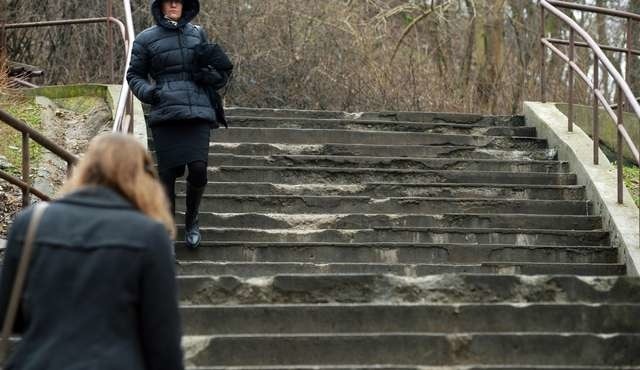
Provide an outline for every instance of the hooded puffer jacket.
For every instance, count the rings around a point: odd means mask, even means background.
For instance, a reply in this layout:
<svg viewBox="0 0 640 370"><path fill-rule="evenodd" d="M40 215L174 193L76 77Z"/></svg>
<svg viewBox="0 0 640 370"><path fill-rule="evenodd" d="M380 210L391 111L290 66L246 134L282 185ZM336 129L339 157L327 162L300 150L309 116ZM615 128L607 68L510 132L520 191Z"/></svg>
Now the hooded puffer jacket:
<svg viewBox="0 0 640 370"><path fill-rule="evenodd" d="M157 24L141 32L134 41L132 57L127 74L127 80L135 96L143 102L152 105L148 119L151 126L168 121L176 121L198 119L210 122L215 122L215 111L204 88L193 80L194 64L194 47L203 42L204 32L190 22L199 14L200 5L198 0L183 0L183 17L175 24L165 18L161 10L161 0L153 0L151 4L151 12ZM155 85L149 80L149 76L154 80Z"/></svg>

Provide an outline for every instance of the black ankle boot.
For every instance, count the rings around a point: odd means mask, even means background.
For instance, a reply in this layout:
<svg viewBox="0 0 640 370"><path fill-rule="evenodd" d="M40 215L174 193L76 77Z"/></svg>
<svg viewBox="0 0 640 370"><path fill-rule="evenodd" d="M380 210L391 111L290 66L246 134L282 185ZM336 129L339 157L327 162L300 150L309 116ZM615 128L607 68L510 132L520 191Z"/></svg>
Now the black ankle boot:
<svg viewBox="0 0 640 370"><path fill-rule="evenodd" d="M173 194L170 198L169 200L171 216L172 216L174 220L174 225L175 223L176 214L175 203L175 194Z"/></svg>
<svg viewBox="0 0 640 370"><path fill-rule="evenodd" d="M204 194L205 187L195 187L188 183L187 182L186 203L185 226L185 240L187 248L196 249L200 244L201 240L201 236L198 223L198 216L199 208L203 194Z"/></svg>

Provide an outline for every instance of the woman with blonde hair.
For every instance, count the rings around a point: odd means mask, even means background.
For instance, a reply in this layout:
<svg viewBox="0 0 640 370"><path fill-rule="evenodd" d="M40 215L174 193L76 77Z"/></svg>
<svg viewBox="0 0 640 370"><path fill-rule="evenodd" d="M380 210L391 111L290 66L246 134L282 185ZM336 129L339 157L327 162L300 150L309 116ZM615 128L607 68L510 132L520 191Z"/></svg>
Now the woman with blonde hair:
<svg viewBox="0 0 640 370"><path fill-rule="evenodd" d="M24 288L14 331L22 334L22 339L4 369L78 369L183 370L180 342L181 335L171 237L175 232L164 190L152 165L152 161L145 149L132 138L118 134L107 134L94 139L66 185L62 196L49 204L36 231L33 254ZM16 217L9 234L0 284L0 318L5 316L26 230L34 208L29 208Z"/></svg>

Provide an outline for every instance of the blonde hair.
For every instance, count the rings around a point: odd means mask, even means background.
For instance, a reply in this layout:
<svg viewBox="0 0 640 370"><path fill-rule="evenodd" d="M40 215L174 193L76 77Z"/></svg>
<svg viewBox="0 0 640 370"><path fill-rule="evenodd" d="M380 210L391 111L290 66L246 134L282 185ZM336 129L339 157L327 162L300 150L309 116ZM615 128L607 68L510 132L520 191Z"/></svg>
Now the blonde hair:
<svg viewBox="0 0 640 370"><path fill-rule="evenodd" d="M165 225L171 237L175 237L175 226L173 218L170 213L168 200L150 156L144 147L131 137L123 134L110 133L100 135L91 140L87 151L72 172L62 191L63 195L84 186L104 186L115 190L133 204L133 206L149 217Z"/></svg>

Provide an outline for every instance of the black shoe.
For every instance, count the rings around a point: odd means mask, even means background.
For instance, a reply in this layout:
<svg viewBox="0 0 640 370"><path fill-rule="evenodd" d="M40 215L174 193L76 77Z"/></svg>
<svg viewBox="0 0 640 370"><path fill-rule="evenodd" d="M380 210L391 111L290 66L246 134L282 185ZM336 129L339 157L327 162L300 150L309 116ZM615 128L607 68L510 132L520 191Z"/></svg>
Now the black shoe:
<svg viewBox="0 0 640 370"><path fill-rule="evenodd" d="M198 223L198 216L199 208L203 194L204 194L205 187L197 188L188 183L187 184L186 204L185 225L185 240L187 248L194 249L200 246L201 236Z"/></svg>

